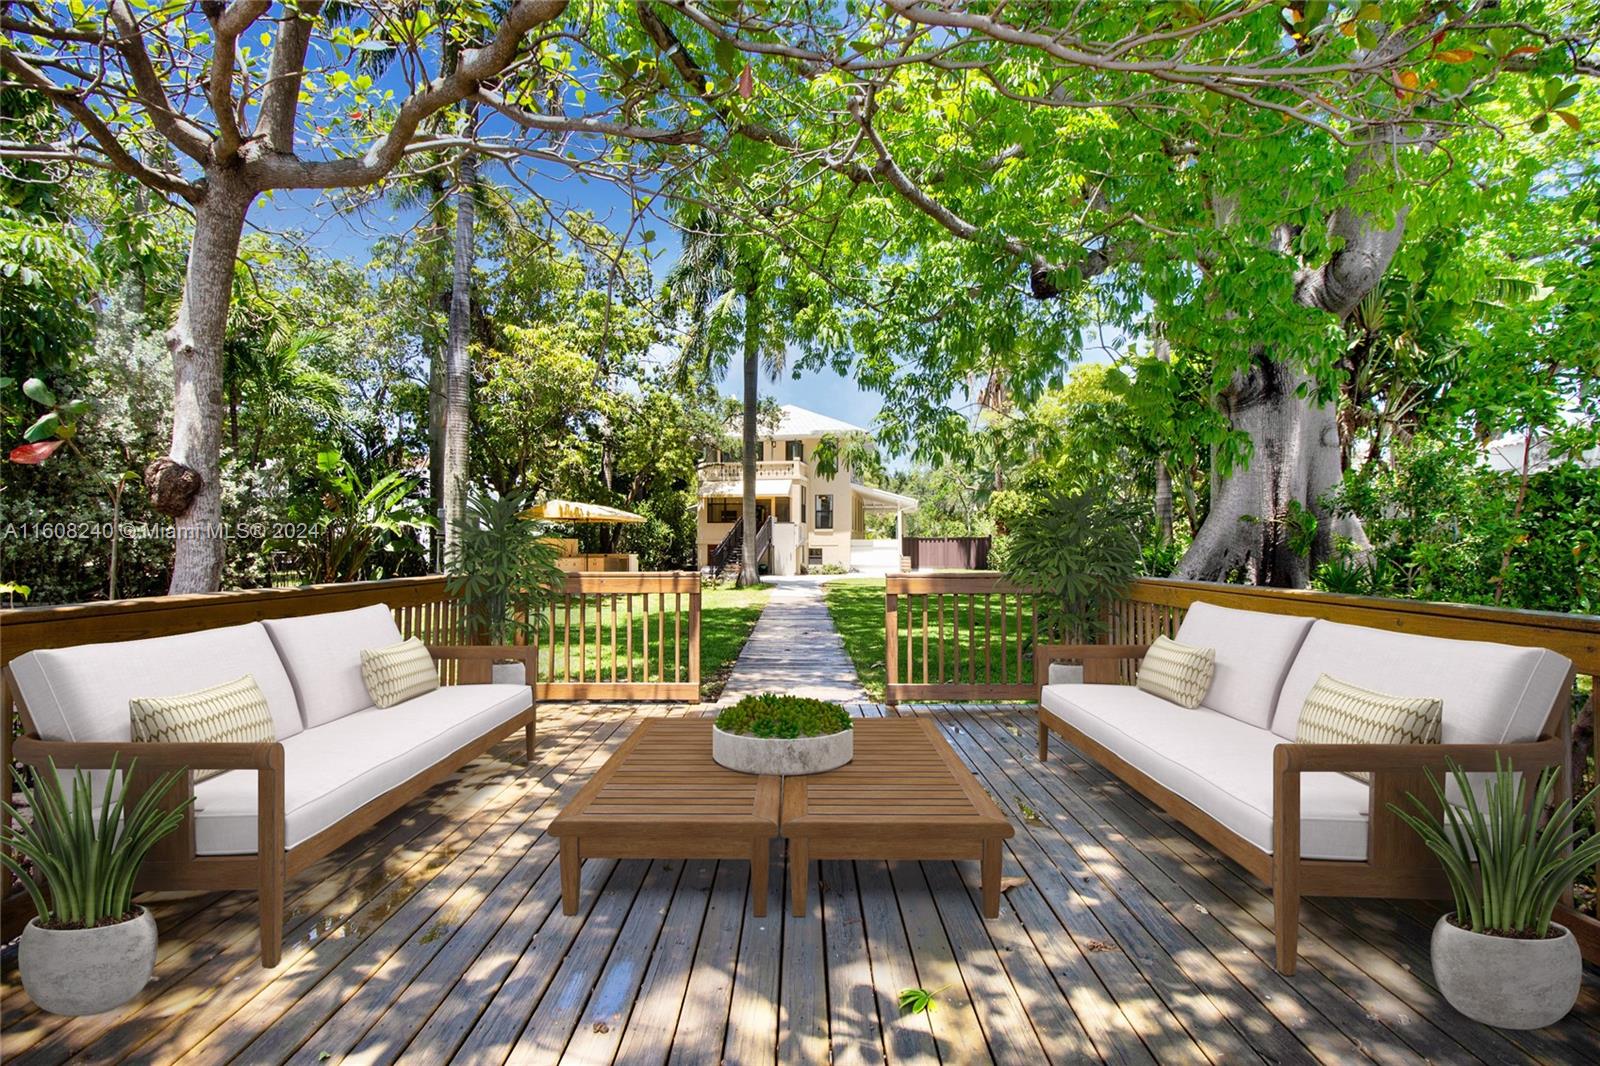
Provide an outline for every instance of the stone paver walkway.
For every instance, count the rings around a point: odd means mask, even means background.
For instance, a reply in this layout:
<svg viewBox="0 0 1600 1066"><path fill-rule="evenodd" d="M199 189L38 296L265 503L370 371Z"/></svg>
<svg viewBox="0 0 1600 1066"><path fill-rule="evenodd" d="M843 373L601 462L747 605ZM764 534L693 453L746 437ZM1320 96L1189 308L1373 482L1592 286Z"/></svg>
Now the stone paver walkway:
<svg viewBox="0 0 1600 1066"><path fill-rule="evenodd" d="M814 580L777 578L767 580L774 588L768 603L738 659L717 703L729 704L744 696L768 692L792 694L850 704L868 699L823 601L821 583Z"/></svg>

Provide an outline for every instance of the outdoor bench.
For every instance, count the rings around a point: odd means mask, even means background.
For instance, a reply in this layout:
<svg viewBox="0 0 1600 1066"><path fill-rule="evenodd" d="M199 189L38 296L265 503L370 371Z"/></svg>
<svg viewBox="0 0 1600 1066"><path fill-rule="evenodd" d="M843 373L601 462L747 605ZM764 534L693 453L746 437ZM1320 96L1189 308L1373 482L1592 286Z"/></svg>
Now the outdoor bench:
<svg viewBox="0 0 1600 1066"><path fill-rule="evenodd" d="M1469 771L1493 771L1497 757L1528 773L1566 764L1573 663L1550 650L1400 633L1319 619L1232 609L1198 601L1191 605L1174 640L1216 650L1215 674L1200 707L1188 709L1130 685L1146 647L1137 645L1043 645L1036 650L1035 677L1040 683L1038 742L1044 760L1052 731L1270 886L1274 897L1277 969L1288 975L1296 968L1299 900L1304 895L1393 898L1450 898L1443 871L1417 835L1388 809L1413 794L1439 809L1424 771L1442 778L1447 758ZM1442 698L1441 744L1296 744L1296 725L1307 695L1322 674L1380 693ZM1051 663L1081 663L1084 683L1051 683ZM1451 782L1446 797L1453 803L1462 799Z"/></svg>
<svg viewBox="0 0 1600 1066"><path fill-rule="evenodd" d="M80 767L95 770L95 794L105 787L106 767L138 761L131 786L137 793L171 768L228 771L195 784L186 776L167 801L195 800L179 830L158 844L140 872L140 890L256 890L259 894L261 963L275 967L281 955L285 882L470 762L520 727L530 762L534 751L536 706L530 686L487 683L496 660L520 660L534 677L531 647L429 646L445 685L382 710L373 706L361 675L361 651L396 644L403 639L388 605L264 621L154 638L36 650L17 657L6 669L7 692L21 711L24 732L12 746L16 760L39 768L50 758L64 774ZM181 694L237 679L252 674L269 704L276 740L270 743L157 743L131 740L130 699Z"/></svg>

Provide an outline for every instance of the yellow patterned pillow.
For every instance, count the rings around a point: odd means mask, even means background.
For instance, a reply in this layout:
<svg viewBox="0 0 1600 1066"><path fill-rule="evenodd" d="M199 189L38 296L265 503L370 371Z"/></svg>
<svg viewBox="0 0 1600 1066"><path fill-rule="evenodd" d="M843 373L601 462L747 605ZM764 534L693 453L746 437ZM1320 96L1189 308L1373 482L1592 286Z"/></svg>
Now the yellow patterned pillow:
<svg viewBox="0 0 1600 1066"><path fill-rule="evenodd" d="M1138 688L1184 707L1192 709L1200 705L1209 689L1215 669L1215 649L1182 644L1159 635L1148 650L1139 667L1136 682Z"/></svg>
<svg viewBox="0 0 1600 1066"><path fill-rule="evenodd" d="M380 708L386 708L439 688L438 668L423 642L414 636L398 644L376 649L364 649L361 654L363 680L374 705Z"/></svg>
<svg viewBox="0 0 1600 1066"><path fill-rule="evenodd" d="M1441 736L1442 700L1434 697L1400 697L1367 690L1336 679L1324 673L1314 685L1303 704L1296 731L1296 742L1324 744L1348 743L1369 744L1438 744ZM1365 782L1370 776L1363 772L1351 772L1347 775Z"/></svg>
<svg viewBox="0 0 1600 1066"><path fill-rule="evenodd" d="M266 699L252 675L248 674L234 681L178 696L133 698L130 703L132 737L135 741L179 743L208 742L269 743L275 741L275 729ZM199 782L226 772L219 769L193 771L193 782Z"/></svg>

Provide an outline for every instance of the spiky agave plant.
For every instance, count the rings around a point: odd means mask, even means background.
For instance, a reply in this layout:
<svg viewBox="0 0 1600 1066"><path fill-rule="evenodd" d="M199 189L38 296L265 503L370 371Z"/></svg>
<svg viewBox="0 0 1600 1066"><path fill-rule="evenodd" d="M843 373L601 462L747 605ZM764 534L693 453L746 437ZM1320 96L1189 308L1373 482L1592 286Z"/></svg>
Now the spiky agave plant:
<svg viewBox="0 0 1600 1066"><path fill-rule="evenodd" d="M1481 805L1466 772L1451 759L1445 763L1463 798L1459 806L1448 801L1443 787L1430 769L1426 775L1444 814L1436 815L1412 793L1407 796L1415 812L1390 803L1389 808L1415 830L1443 865L1454 897L1456 921L1472 931L1492 935L1546 937L1556 902L1580 870L1600 862L1600 833L1581 841L1574 827L1576 812L1593 799L1600 786L1578 801L1565 800L1544 816L1559 770L1551 766L1541 772L1532 803L1527 802L1527 781L1497 757L1495 773L1486 783Z"/></svg>
<svg viewBox="0 0 1600 1066"><path fill-rule="evenodd" d="M30 896L42 925L60 928L89 928L123 919L131 913L134 882L141 863L153 846L178 827L192 798L168 810L160 803L186 770L165 773L129 807L127 803L127 777L119 777L114 757L97 816L88 772L78 768L72 780L70 802L52 759L47 774L40 774L36 784L12 769L29 815L25 818L8 802L4 803L13 825L1 838L0 861L20 882ZM137 759L130 762L126 774L131 775Z"/></svg>

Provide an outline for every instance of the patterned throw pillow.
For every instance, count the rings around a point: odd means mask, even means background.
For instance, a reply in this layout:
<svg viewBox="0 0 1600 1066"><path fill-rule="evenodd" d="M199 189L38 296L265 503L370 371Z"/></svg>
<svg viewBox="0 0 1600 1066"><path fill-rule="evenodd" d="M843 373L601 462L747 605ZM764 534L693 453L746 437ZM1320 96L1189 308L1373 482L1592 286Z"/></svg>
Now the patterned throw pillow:
<svg viewBox="0 0 1600 1066"><path fill-rule="evenodd" d="M362 654L362 674L368 693L376 707L386 708L439 688L439 681L437 668L424 643L415 636L398 644L376 649L363 649Z"/></svg>
<svg viewBox="0 0 1600 1066"><path fill-rule="evenodd" d="M252 675L247 674L237 680L189 693L175 696L134 698L130 702L132 736L135 741L179 743L206 742L270 743L276 740L274 725L266 699ZM193 770L193 781L197 783L226 772L219 769Z"/></svg>
<svg viewBox="0 0 1600 1066"><path fill-rule="evenodd" d="M1343 682L1323 673L1306 697L1298 722L1295 739L1297 743L1434 744L1441 742L1442 699L1431 697L1401 697L1376 692ZM1351 771L1348 775L1363 782L1369 780L1370 774Z"/></svg>
<svg viewBox="0 0 1600 1066"><path fill-rule="evenodd" d="M1163 636L1158 636L1148 650L1139 667L1136 682L1138 688L1186 708L1194 709L1200 705L1210 687L1215 668L1215 649L1182 644Z"/></svg>

